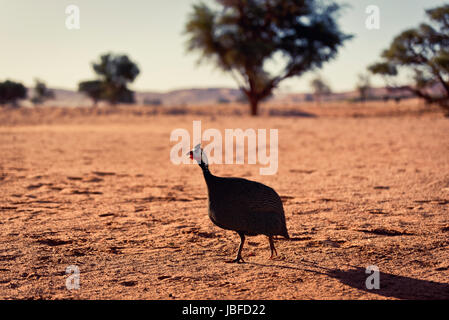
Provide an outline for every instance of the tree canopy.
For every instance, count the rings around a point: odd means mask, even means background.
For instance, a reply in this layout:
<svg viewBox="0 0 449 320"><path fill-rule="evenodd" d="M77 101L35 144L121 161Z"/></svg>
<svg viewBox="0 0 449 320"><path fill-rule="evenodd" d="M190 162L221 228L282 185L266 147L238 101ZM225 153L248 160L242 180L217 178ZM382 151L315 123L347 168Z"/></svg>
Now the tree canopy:
<svg viewBox="0 0 449 320"><path fill-rule="evenodd" d="M323 63L336 57L338 50L351 36L343 33L339 28L336 20L342 7L333 2L309 0L215 0L219 8L214 9L202 3L195 4L186 26L186 32L189 36L188 43L188 51L197 51L201 53L200 60L208 60L213 62L221 69L231 74L247 97L251 107L251 114L256 116L259 102L272 94L273 89L277 87L282 80L295 76L299 76L312 69L320 68ZM280 56L284 62L280 71L274 72L268 70L267 63Z"/></svg>
<svg viewBox="0 0 449 320"><path fill-rule="evenodd" d="M364 102L370 98L370 92L372 88L370 74L366 74L362 73L358 75L358 80L356 84L356 90L358 91L360 98L360 100Z"/></svg>
<svg viewBox="0 0 449 320"><path fill-rule="evenodd" d="M54 97L54 92L51 90L47 88L46 83L38 79L35 79L35 84L33 98L32 96L31 101L35 104L40 104L49 99L55 98Z"/></svg>
<svg viewBox="0 0 449 320"><path fill-rule="evenodd" d="M414 84L410 85L402 86L427 102L437 104L443 107L449 114L449 4L431 9L425 11L428 19L428 23L421 23L418 27L406 30L394 38L389 48L382 53L382 61L372 65L368 68L372 73L384 76L390 86L398 86L393 83L401 70L413 71L413 76ZM440 92L436 94L432 88L437 87L441 88Z"/></svg>
<svg viewBox="0 0 449 320"><path fill-rule="evenodd" d="M104 90L103 85L103 81L99 80L91 80L89 81L84 81L79 83L78 86L78 91L82 92L92 99L95 106L98 102L98 101L102 99Z"/></svg>
<svg viewBox="0 0 449 320"><path fill-rule="evenodd" d="M315 95L315 100L318 104L320 103L323 96L328 95L332 93L332 91L330 87L327 83L322 77L321 75L318 75L310 81L310 85L313 91L314 97Z"/></svg>
<svg viewBox="0 0 449 320"><path fill-rule="evenodd" d="M127 84L133 82L140 73L138 66L125 55L117 55L109 53L101 56L98 62L93 63L92 67L97 75L98 79L88 81L80 82L77 89L92 98L95 104L100 100L105 100L113 104L120 103L134 103L134 93L127 88Z"/></svg>
<svg viewBox="0 0 449 320"><path fill-rule="evenodd" d="M15 106L18 100L22 99L26 99L27 95L27 89L23 84L15 82L8 80L7 80L3 82L0 82L0 104L11 103Z"/></svg>

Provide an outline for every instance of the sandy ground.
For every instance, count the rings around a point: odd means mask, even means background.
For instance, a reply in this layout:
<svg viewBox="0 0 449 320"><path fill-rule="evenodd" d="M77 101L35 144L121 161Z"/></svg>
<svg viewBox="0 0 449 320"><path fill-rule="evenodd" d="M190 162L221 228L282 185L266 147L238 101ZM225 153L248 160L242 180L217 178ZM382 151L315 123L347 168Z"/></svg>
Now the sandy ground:
<svg viewBox="0 0 449 320"><path fill-rule="evenodd" d="M259 118L251 118L236 108L228 117L200 108L190 112L161 112L143 108L88 110L72 110L57 108L34 110L0 110L0 299L327 299L449 299L449 120L436 111L425 111L405 105L367 108L310 107L305 109L286 108L283 112L267 111ZM174 143L169 141L170 132L177 127L192 130L192 120L202 120L204 128L279 128L279 171L273 176L259 176L260 165L212 165L211 172L224 176L239 176L262 182L274 188L282 196L291 241L277 240L278 257L271 261L268 242L265 236L250 237L243 251L246 264L228 264L227 260L234 257L239 241L235 233L219 229L208 219L206 187L200 170L196 165L173 165L169 160L169 152ZM380 289L367 290L365 267L376 264L380 271ZM80 289L69 291L66 287L66 267L76 265L80 271Z"/></svg>

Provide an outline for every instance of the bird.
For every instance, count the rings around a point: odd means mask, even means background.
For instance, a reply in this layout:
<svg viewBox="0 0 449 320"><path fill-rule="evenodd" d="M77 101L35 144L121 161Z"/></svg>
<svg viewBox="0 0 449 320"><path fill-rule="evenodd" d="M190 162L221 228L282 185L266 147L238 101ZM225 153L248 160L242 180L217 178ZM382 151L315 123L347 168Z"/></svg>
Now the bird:
<svg viewBox="0 0 449 320"><path fill-rule="evenodd" d="M238 249L236 259L227 262L240 263L245 262L242 257L242 251L245 241L245 236L251 236L264 235L268 237L271 253L270 260L277 254L274 244L273 237L278 235L290 240L287 228L283 205L280 197L275 190L261 183L242 178L230 177L219 177L212 174L209 170L208 160L199 143L195 148L187 153L190 157L190 159L195 160L202 170L207 187L208 193L208 214L211 221L217 226L223 229L237 232L240 237L240 244Z"/></svg>

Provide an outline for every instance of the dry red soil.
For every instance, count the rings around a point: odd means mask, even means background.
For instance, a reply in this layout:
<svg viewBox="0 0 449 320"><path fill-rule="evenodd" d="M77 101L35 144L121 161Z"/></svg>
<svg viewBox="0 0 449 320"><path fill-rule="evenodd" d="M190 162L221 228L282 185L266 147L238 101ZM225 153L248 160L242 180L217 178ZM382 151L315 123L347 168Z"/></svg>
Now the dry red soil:
<svg viewBox="0 0 449 320"><path fill-rule="evenodd" d="M285 108L278 112L265 110L258 119L245 115L246 109L193 109L186 112L175 109L165 112L142 108L0 110L0 299L414 299L449 299L449 120L439 112L416 107L388 105L376 107L311 107L304 109ZM211 165L211 171L218 176L238 176L264 183L274 188L282 197L291 241L276 240L278 256L271 261L268 240L263 236L249 238L243 251L244 264L230 264L225 262L234 257L239 243L238 234L217 228L208 218L206 188L200 168L195 165L173 165L168 157L173 144L169 139L172 130L178 128L192 129L192 120L202 120L203 128L275 128L279 130L279 169L275 176L259 176L259 165ZM367 290L365 268L372 264L380 269L380 289ZM80 290L66 289L66 267L76 265L80 271Z"/></svg>

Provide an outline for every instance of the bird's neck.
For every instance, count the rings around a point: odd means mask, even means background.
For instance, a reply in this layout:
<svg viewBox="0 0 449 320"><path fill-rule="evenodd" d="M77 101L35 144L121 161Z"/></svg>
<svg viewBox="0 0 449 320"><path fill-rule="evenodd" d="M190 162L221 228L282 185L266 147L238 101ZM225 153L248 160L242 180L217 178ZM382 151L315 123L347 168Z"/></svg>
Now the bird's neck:
<svg viewBox="0 0 449 320"><path fill-rule="evenodd" d="M210 171L209 172L209 168L207 164L203 162L202 162L198 165L201 167L204 177L206 181L206 184L210 184L209 183L213 178L214 177Z"/></svg>

